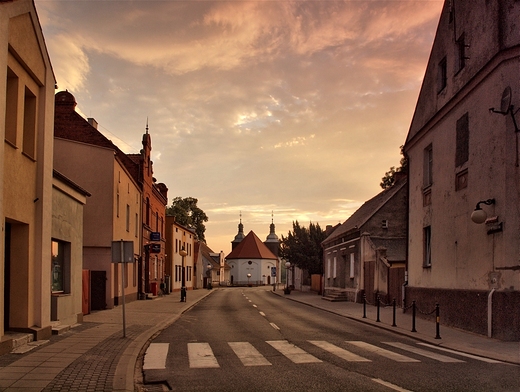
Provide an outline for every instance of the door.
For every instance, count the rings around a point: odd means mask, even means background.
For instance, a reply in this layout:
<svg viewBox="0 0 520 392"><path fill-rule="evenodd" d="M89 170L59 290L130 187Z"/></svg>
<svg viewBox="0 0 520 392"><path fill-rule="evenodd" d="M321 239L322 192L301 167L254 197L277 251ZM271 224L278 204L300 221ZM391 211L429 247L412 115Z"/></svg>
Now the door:
<svg viewBox="0 0 520 392"><path fill-rule="evenodd" d="M103 310L107 308L106 299L106 271L91 271L91 310Z"/></svg>

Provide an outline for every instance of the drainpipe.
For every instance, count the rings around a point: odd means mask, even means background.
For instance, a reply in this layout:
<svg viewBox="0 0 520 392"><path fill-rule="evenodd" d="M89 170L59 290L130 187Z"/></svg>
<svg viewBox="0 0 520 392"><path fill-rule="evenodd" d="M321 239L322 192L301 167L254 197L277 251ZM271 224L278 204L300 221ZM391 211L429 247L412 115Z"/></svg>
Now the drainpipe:
<svg viewBox="0 0 520 392"><path fill-rule="evenodd" d="M491 338L492 336L492 298L495 291L495 288L493 288L490 292L488 296L488 337Z"/></svg>

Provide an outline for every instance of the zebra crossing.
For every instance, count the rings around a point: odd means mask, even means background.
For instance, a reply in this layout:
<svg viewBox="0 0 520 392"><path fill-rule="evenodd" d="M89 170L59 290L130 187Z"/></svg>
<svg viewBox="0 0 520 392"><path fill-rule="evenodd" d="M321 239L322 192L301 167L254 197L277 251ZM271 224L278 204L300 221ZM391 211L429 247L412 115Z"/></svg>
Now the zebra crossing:
<svg viewBox="0 0 520 392"><path fill-rule="evenodd" d="M439 353L440 351L489 363L502 363L502 362L446 349L432 345L417 343L430 350L398 342L380 342L384 347L377 346L363 341L345 341L347 349L326 341L310 340L307 342L330 354L349 362L373 362L373 358L383 357L383 358L401 363L417 363L422 361L416 357L426 358L443 363L462 363L466 361L454 357ZM220 365L209 343L205 342L189 342L187 346L189 367L193 369L208 368L220 368ZM260 366L272 366L271 362L256 348L249 342L227 342L230 348L245 367ZM271 340L266 343L295 364L320 363L322 360L286 340ZM165 369L169 348L169 343L151 343L144 356L143 370ZM362 355L350 351L351 347L358 352L367 353ZM409 356L412 353L415 357Z"/></svg>

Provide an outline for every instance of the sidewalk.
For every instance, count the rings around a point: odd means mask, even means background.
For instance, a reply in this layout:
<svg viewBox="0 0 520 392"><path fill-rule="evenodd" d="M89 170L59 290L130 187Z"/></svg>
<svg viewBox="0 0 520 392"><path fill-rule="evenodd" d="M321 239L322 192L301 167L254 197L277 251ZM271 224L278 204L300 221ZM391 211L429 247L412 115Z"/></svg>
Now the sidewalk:
<svg viewBox="0 0 520 392"><path fill-rule="evenodd" d="M520 342L506 342L452 328L442 325L442 308L440 315L440 339L436 339L436 323L416 316L415 327L416 332L412 332L412 312L403 313L401 309L396 308L396 326L393 327L393 307L380 307L380 322L377 322L377 306L366 305L366 318L363 318L363 304L348 302L330 302L313 292L292 291L289 295L284 295L282 288L272 293L280 296L318 308L361 322L416 339L429 344L469 354L514 364L520 365Z"/></svg>
<svg viewBox="0 0 520 392"><path fill-rule="evenodd" d="M8 354L0 356L0 391L30 392L35 391L55 392L70 391L104 391L129 392L134 391L136 380L136 368L142 349L150 338L176 320L184 312L217 289L211 291L200 289L187 292L187 302L180 302L180 293L174 293L152 300L130 302L125 305L125 336L123 336L123 323L122 306L113 309L95 312L85 316L82 324L61 335L52 336L51 341L25 354ZM290 300L297 301L355 320L448 349L520 365L520 344L516 342L503 342L440 325L440 339L435 339L436 333L435 323L416 318L416 332L411 332L412 324L411 315L396 311L396 327L392 327L392 307L380 308L380 322L376 322L376 307L367 305L366 312L367 317L363 319L363 305L350 302L328 302L315 293L292 291L290 295L284 295L281 288L274 292L266 285L265 290Z"/></svg>
<svg viewBox="0 0 520 392"><path fill-rule="evenodd" d="M0 391L26 392L39 391L53 392L72 391L121 391L134 392L134 372L140 352L150 338L180 317L180 315L212 292L207 290L200 289L187 292L187 302L180 302L180 293L174 293L151 300L135 301L125 304L125 336L123 336L123 307L119 306L113 309L98 311L85 316L82 324L61 335L54 335L48 343L40 346L25 354L8 354L0 356Z"/></svg>

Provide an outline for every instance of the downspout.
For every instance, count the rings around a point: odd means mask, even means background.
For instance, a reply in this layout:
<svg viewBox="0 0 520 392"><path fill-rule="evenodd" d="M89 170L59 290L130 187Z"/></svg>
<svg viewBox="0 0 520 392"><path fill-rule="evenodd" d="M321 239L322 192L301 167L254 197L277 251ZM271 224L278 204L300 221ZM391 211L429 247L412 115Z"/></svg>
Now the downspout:
<svg viewBox="0 0 520 392"><path fill-rule="evenodd" d="M491 338L492 336L492 301L493 295L495 291L495 288L493 288L490 292L488 296L488 337Z"/></svg>

